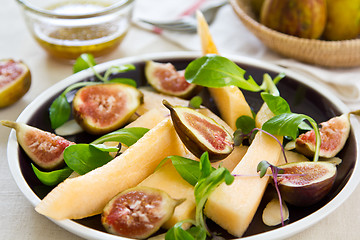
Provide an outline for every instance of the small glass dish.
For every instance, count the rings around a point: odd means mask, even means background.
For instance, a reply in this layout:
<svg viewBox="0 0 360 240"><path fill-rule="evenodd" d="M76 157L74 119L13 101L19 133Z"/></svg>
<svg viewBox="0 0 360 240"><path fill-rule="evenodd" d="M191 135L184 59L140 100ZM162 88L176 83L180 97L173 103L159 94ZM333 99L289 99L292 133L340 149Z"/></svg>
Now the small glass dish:
<svg viewBox="0 0 360 240"><path fill-rule="evenodd" d="M133 10L134 0L74 0L70 1L66 0L16 0L22 7L26 23L30 31L39 45L47 51L50 55L60 59L71 60L75 59L83 53L90 53L97 57L107 54L114 50L118 46L125 36L129 28Z"/></svg>

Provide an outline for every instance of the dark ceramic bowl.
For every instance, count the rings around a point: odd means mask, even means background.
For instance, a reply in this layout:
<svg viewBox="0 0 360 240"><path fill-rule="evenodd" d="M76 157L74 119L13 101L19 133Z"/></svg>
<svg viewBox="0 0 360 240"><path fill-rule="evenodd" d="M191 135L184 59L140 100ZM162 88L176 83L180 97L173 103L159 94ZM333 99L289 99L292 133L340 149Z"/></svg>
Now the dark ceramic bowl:
<svg viewBox="0 0 360 240"><path fill-rule="evenodd" d="M344 161L338 167L338 174L334 186L325 199L313 206L305 208L300 208L289 206L290 214L290 219L285 227L269 227L263 224L261 216L262 211L268 200L266 193L258 211L248 229L243 237L250 240L271 239L282 239L295 234L309 227L319 221L338 207L349 197L359 182L360 178L360 168L357 162L359 155L358 145L359 137L359 123L352 117L351 122L352 126L350 136L344 148L338 155ZM280 72L285 72L286 76L278 85L281 94L289 103L293 112L307 114L319 122L325 121L332 117L350 111L337 97L324 90L322 86L290 71L268 63L253 59L233 56L226 56L235 62L256 79L261 80L264 73L269 73L273 78ZM51 189L41 184L35 176L31 168L29 159L18 145L16 138L15 131L12 131L9 138L8 147L8 156L11 172L19 188L32 205L36 206ZM92 79L93 75L92 70L85 70L67 78L48 89L34 100L21 114L17 120L47 131L51 131L48 113L48 109L52 101L68 86L75 82ZM102 72L111 66L133 63L137 70L120 74L121 77L126 77L135 79L140 87L147 84L144 74L144 67L146 59L161 62L172 62L178 70L185 68L190 61L201 55L181 52L145 55L138 57L132 57L116 60L95 66L97 71ZM99 215L89 218L78 220L53 221L61 227L81 237L88 239L114 240L125 239L105 232L101 224ZM258 93L253 93L244 91L244 95L252 108L257 111L262 103ZM68 139L77 142L88 142L92 140L92 136L82 133ZM204 104L217 113L216 107L210 98ZM235 238L225 234L226 238Z"/></svg>

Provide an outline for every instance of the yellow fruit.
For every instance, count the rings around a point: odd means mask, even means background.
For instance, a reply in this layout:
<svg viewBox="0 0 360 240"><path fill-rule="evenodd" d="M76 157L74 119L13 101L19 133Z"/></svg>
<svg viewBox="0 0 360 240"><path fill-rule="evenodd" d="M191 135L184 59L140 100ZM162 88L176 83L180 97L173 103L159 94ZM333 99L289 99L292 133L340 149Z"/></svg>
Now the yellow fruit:
<svg viewBox="0 0 360 240"><path fill-rule="evenodd" d="M23 62L19 61L15 61L11 59L7 59L3 60L0 60L0 108L6 107L14 103L26 94L29 89L31 84L31 74L29 68Z"/></svg>
<svg viewBox="0 0 360 240"><path fill-rule="evenodd" d="M241 237L249 226L258 207L268 184L268 176L261 178L257 175L256 169L259 162L265 159L270 163L276 166L280 157L281 148L277 141L264 133L258 131L252 143L248 149L245 155L232 172L232 174L240 175L242 177L236 177L234 181L231 185L221 184L209 197L205 207L205 214L215 222L234 236ZM263 111L262 111L257 114L267 114L266 106ZM282 137L279 137L279 141L282 141ZM265 117L260 117L259 119L265 119Z"/></svg>
<svg viewBox="0 0 360 240"><path fill-rule="evenodd" d="M161 122L147 133L133 145L127 149L124 153L107 164L92 171L84 175L69 179L67 179L51 191L40 203L35 209L39 213L57 220L66 219L78 219L83 218L101 213L106 204L117 194L124 190L135 186L151 174L152 174L162 159L170 155L183 155L185 151L182 144L175 131L169 118Z"/></svg>
<svg viewBox="0 0 360 240"><path fill-rule="evenodd" d="M341 40L354 39L359 35L360 31L360 0L327 0L327 16L328 14L327 23L323 35L324 38L328 40Z"/></svg>

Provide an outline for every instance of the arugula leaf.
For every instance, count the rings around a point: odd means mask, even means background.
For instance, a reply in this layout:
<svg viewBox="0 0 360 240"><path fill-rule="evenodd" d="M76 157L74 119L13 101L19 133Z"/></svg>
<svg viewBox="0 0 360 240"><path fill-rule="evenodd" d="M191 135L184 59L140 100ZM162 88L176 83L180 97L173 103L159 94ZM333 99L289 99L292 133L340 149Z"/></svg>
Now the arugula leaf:
<svg viewBox="0 0 360 240"><path fill-rule="evenodd" d="M209 156L208 152L204 152L201 156L200 158L199 165L200 174L199 179L207 178L214 170L214 169L211 165L210 161L209 160Z"/></svg>
<svg viewBox="0 0 360 240"><path fill-rule="evenodd" d="M312 118L308 116L303 114L289 113L282 113L284 114L277 115L269 120L263 124L262 129L265 131L274 135L283 136L289 136L296 140L299 131L298 126L305 120L309 121L315 132L316 138L316 142L314 158L315 163L318 160L321 141L321 138L317 124Z"/></svg>
<svg viewBox="0 0 360 240"><path fill-rule="evenodd" d="M74 144L76 145L71 145L64 149L64 159L67 165L73 170L81 175L85 174L90 171L104 165L113 159L108 152L105 152L91 145L87 144Z"/></svg>
<svg viewBox="0 0 360 240"><path fill-rule="evenodd" d="M165 236L165 240L195 240L195 239L192 234L182 228L182 226L183 222L178 222L172 228L168 230Z"/></svg>
<svg viewBox="0 0 360 240"><path fill-rule="evenodd" d="M276 86L276 85L281 79L285 77L285 74L283 73L279 73L273 80L269 74L265 73L263 76L263 81L260 87L262 90L274 96L279 96L280 94Z"/></svg>
<svg viewBox="0 0 360 240"><path fill-rule="evenodd" d="M285 113L291 113L290 107L286 100L279 96L275 96L271 94L264 92L262 92L261 95L262 98L272 112L276 115L282 114Z"/></svg>
<svg viewBox="0 0 360 240"><path fill-rule="evenodd" d="M209 54L193 61L186 67L185 72L185 78L188 82L206 87L216 88L233 85L243 89L256 92L261 90L260 86L259 86L250 75L248 79L244 78L245 71L233 62L230 60L224 57L212 54Z"/></svg>
<svg viewBox="0 0 360 240"><path fill-rule="evenodd" d="M139 140L145 134L149 131L149 129L140 127L133 127L131 128L124 128L114 131L103 136L93 141L92 144L98 144L111 141L120 142L126 145L126 146L130 146Z"/></svg>
<svg viewBox="0 0 360 240"><path fill-rule="evenodd" d="M92 67L96 65L96 62L93 56L94 55L83 53L85 54L81 54L76 60L73 66L73 73L76 73L86 69L90 67Z"/></svg>
<svg viewBox="0 0 360 240"><path fill-rule="evenodd" d="M92 146L104 152L115 152L119 151L119 147L115 146L110 146L103 144L89 144Z"/></svg>
<svg viewBox="0 0 360 240"><path fill-rule="evenodd" d="M62 169L56 170L49 172L40 171L38 168L36 168L34 164L31 164L33 170L38 179L45 185L50 186L54 186L65 180L66 178L70 176L73 171L73 170L68 167L66 167Z"/></svg>

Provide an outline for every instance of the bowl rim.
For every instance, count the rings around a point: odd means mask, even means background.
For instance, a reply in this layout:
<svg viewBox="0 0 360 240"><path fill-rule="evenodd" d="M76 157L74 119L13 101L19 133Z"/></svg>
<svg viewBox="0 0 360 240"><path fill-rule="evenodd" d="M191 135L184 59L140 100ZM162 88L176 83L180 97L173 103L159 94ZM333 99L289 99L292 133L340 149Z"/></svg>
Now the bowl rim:
<svg viewBox="0 0 360 240"><path fill-rule="evenodd" d="M35 14L41 15L46 17L64 19L83 19L95 17L102 16L118 11L127 7L134 3L134 0L119 0L119 1L104 8L95 12L87 14L63 14L55 13L51 10L44 9L34 5L27 0L16 0L24 9L29 11Z"/></svg>
<svg viewBox="0 0 360 240"><path fill-rule="evenodd" d="M352 193L360 182L360 166L356 160L354 168L348 181L339 193L323 207L303 218L286 226L262 233L242 238L249 240L259 240L266 239L271 240L287 238L311 226L327 216L342 204ZM283 72L288 76L317 91L325 98L338 107L339 110L344 113L349 111L348 107L339 99L329 91L323 91L320 93L321 85L312 80L290 70L264 61L244 56L223 55L233 61L275 72ZM18 156L18 145L15 130L11 130L8 142L7 152L8 164L12 175L19 189L34 207L40 202L40 198L31 190L21 172ZM166 52L162 53L153 53L136 56L122 58L95 65L95 71L103 71L113 65L118 65L139 62L144 62L148 60L159 61L163 59L175 59L194 58L201 57L201 53L193 52ZM52 86L35 98L22 112L19 116L16 121L23 122L27 122L33 113L33 108L46 102L49 97L49 93L55 92L77 81L93 75L92 69L87 69L70 76ZM76 235L87 239L96 240L102 239L111 240L127 240L128 238L120 237L96 230L80 224L72 220L63 220L59 221L48 218L59 226ZM354 134L356 143L360 142L360 125L356 118L351 116L351 129ZM356 159L360 159L359 144L356 144L357 148L356 155Z"/></svg>

